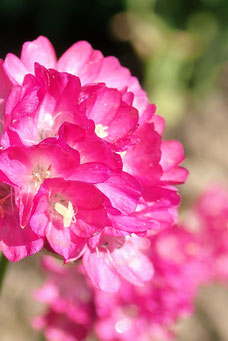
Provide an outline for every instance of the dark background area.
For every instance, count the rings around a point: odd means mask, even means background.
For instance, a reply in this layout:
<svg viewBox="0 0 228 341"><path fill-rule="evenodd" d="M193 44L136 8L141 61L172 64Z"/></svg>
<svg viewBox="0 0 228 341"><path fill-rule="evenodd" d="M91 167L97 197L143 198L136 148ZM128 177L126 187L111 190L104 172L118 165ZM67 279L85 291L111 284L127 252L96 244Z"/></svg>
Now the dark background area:
<svg viewBox="0 0 228 341"><path fill-rule="evenodd" d="M40 35L46 36L50 39L54 46L58 57L69 47L78 40L88 40L94 48L102 51L104 55L114 55L119 58L122 64L136 70L137 77L141 75L140 68L140 63L130 44L126 42L119 42L113 37L110 27L110 19L116 14L126 10L126 5L124 0L85 0L81 1L73 0L41 0L37 1L25 0L0 0L0 58L4 58L9 51L12 51L19 56L23 42L36 39Z"/></svg>

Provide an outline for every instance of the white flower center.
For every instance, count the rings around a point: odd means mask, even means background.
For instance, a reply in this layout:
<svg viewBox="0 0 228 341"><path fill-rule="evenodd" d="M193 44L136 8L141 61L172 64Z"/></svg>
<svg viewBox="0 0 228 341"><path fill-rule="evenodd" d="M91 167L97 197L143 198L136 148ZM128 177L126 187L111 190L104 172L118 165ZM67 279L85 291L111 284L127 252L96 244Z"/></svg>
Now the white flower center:
<svg viewBox="0 0 228 341"><path fill-rule="evenodd" d="M70 227L71 224L75 216L75 214L73 206L70 200L68 203L68 207L66 207L60 203L59 202L55 203L54 208L63 218L63 223L64 227Z"/></svg>
<svg viewBox="0 0 228 341"><path fill-rule="evenodd" d="M101 124L97 124L95 128L95 132L98 137L103 138L107 137L108 135L107 131L106 131L108 128L108 126L104 126Z"/></svg>

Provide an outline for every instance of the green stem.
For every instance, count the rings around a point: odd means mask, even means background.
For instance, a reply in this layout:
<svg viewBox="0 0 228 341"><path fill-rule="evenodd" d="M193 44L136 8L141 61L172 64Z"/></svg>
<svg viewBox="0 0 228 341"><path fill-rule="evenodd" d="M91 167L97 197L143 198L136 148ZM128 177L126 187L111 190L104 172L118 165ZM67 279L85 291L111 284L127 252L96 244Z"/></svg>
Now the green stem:
<svg viewBox="0 0 228 341"><path fill-rule="evenodd" d="M1 292L3 284L4 278L6 271L8 263L8 262L7 258L3 255L3 252L0 256L0 292Z"/></svg>

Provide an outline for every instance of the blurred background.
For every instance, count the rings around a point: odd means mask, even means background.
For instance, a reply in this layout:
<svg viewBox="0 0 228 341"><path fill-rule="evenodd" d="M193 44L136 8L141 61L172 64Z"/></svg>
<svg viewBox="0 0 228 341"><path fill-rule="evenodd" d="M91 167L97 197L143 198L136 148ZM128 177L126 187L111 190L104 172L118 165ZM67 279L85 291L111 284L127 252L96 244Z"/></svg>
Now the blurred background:
<svg viewBox="0 0 228 341"><path fill-rule="evenodd" d="M0 0L0 58L5 58L6 53L11 52L19 55L23 42L35 39L41 34L47 36L52 42L59 57L71 44L79 40L88 40L94 48L101 50L105 56L114 55L119 58L121 63L130 69L133 75L138 77L144 89L146 89L151 102L157 104L157 113L165 117L166 121L165 138L180 140L184 145L187 158L185 165L190 171L189 179L181 190L183 198L181 212L182 217L198 193L211 183L228 182L228 158L227 154L228 138L227 130L228 120L228 0L94 0L41 0L37 1L23 0ZM15 330L17 341L41 340L39 335L31 330L30 323L31 319L41 308L30 299L31 291L42 284L42 278L38 266L39 254L16 264L11 265L4 285L0 308L0 341L15 341ZM177 330L179 341L228 341L228 288L220 286L212 286L203 290L196 303L196 313L193 318L180 321Z"/></svg>

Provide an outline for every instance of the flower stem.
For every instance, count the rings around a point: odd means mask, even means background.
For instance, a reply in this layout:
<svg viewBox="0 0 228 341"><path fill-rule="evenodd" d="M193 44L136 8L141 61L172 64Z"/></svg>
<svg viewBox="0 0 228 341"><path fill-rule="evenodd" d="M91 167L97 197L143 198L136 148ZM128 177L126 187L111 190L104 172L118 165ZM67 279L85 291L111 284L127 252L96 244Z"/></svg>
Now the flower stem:
<svg viewBox="0 0 228 341"><path fill-rule="evenodd" d="M6 271L8 263L8 262L7 258L2 254L4 253L1 253L0 258L0 292L1 292L3 284L4 278Z"/></svg>

